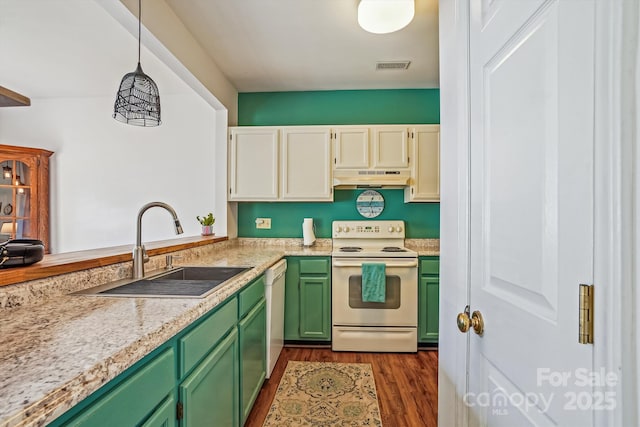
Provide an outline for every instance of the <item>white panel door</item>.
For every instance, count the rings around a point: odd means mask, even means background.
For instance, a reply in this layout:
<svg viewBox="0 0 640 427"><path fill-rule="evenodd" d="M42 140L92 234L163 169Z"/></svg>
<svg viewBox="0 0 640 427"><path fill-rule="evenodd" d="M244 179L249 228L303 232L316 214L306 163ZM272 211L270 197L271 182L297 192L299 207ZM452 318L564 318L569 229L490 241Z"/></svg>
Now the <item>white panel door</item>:
<svg viewBox="0 0 640 427"><path fill-rule="evenodd" d="M372 141L373 149L373 166L377 168L408 168L409 164L408 147L408 129L404 126L377 126L372 128L373 137Z"/></svg>
<svg viewBox="0 0 640 427"><path fill-rule="evenodd" d="M334 129L335 137L334 135L335 143L334 152L335 156L334 165L335 169L367 169L369 166L369 129L365 127L342 127Z"/></svg>
<svg viewBox="0 0 640 427"><path fill-rule="evenodd" d="M263 200L276 200L278 196L278 130L273 128L232 128L230 132L229 167L229 200L240 201Z"/></svg>
<svg viewBox="0 0 640 427"><path fill-rule="evenodd" d="M470 409L470 424L497 426L589 426L593 424L593 411L613 404L585 381L585 375L592 372L593 346L578 343L578 288L580 283L591 284L593 279L594 73L594 0L472 0L470 14L470 186L471 190L470 251L470 311L479 310L484 317L485 331L482 337L470 331L468 394L464 398Z"/></svg>
<svg viewBox="0 0 640 427"><path fill-rule="evenodd" d="M306 128L284 128L282 132L281 150L282 154L282 164L281 173L282 186L281 199L286 200L315 201L329 201L333 200L331 168L331 141L329 128L304 127Z"/></svg>

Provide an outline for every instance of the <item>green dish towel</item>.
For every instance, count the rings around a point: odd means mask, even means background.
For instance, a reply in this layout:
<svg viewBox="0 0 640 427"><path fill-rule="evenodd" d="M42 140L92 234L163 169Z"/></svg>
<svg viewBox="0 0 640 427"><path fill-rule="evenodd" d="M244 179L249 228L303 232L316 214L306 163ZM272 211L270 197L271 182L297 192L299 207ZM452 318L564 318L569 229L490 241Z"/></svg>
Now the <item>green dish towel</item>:
<svg viewBox="0 0 640 427"><path fill-rule="evenodd" d="M377 302L384 303L386 298L386 267L384 263L362 263L362 298L363 302Z"/></svg>

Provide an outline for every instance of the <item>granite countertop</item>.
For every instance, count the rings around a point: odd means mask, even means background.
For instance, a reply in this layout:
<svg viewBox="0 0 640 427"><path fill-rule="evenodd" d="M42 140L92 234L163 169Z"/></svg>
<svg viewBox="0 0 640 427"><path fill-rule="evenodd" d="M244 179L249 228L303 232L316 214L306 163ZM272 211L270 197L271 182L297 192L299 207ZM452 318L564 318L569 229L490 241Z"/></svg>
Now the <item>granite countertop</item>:
<svg viewBox="0 0 640 427"><path fill-rule="evenodd" d="M51 297L42 303L0 311L0 335L2 342L0 349L0 393L2 400L0 407L0 427L39 426L49 423L112 379L243 287L285 255L331 255L331 245L305 248L298 244L261 245L254 242L236 242L202 257L182 263L176 261L174 265L250 266L254 268L236 277L204 299L107 297L60 295ZM100 283L89 283L84 287L89 288Z"/></svg>
<svg viewBox="0 0 640 427"><path fill-rule="evenodd" d="M235 239L224 244L212 245L210 250L201 256L177 260L173 265L254 266L251 270L239 275L204 299L75 296L63 294L49 296L40 303L0 311L0 335L2 342L0 349L0 394L2 398L0 409L0 427L39 426L47 424L65 412L242 288L284 256L331 256L331 239L319 239L313 247L303 247L300 239ZM407 239L407 247L417 251L419 255L439 255L438 239ZM101 284L93 282L89 279L80 278L85 289Z"/></svg>

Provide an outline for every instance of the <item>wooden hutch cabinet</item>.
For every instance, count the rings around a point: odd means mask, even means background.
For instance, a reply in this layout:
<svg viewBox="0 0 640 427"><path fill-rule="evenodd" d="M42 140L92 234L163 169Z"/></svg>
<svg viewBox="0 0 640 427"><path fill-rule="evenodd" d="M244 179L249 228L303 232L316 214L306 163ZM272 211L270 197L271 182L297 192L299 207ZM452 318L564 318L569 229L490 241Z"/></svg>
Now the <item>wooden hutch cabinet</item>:
<svg viewBox="0 0 640 427"><path fill-rule="evenodd" d="M46 253L50 252L49 243L49 158L53 152L42 149L4 145L0 145L0 208L0 240L31 238L43 241Z"/></svg>

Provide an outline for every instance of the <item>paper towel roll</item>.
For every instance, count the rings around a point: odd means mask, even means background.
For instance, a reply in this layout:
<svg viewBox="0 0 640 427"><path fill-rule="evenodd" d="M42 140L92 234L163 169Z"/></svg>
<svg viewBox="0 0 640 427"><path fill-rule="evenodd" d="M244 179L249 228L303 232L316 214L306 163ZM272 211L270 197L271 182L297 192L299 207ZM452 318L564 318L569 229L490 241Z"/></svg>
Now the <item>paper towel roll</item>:
<svg viewBox="0 0 640 427"><path fill-rule="evenodd" d="M303 246L312 246L316 239L314 232L313 218L304 218L302 226L303 234Z"/></svg>

